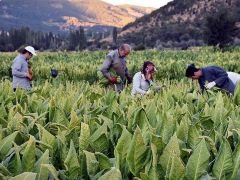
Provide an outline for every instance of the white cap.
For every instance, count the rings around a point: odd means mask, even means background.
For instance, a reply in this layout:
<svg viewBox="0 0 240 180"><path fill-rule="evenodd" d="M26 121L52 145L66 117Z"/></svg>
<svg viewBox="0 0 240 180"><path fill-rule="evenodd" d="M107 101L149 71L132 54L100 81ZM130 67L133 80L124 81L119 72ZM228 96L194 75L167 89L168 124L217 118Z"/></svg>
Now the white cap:
<svg viewBox="0 0 240 180"><path fill-rule="evenodd" d="M35 50L32 46L29 46L25 47L25 49L26 50L35 56L37 55Z"/></svg>

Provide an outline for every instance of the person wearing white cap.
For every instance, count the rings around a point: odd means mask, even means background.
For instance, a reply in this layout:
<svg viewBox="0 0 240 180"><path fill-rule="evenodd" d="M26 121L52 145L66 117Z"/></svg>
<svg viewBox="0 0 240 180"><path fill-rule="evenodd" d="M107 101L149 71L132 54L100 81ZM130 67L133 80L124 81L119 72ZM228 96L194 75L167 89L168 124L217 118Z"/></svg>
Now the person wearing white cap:
<svg viewBox="0 0 240 180"><path fill-rule="evenodd" d="M29 69L29 61L32 57L34 54L36 57L36 52L34 48L31 46L26 46L23 51L13 60L11 68L12 70L13 83L12 81L13 90L15 91L17 87L30 91L31 89L31 82L30 82L32 79L32 71L33 70Z"/></svg>

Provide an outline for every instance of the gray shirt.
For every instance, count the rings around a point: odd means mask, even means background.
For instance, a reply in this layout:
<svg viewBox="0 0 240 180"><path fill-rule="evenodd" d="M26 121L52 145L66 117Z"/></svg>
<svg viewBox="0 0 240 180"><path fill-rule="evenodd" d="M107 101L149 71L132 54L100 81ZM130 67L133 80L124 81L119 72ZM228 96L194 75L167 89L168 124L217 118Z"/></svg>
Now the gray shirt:
<svg viewBox="0 0 240 180"><path fill-rule="evenodd" d="M126 58L124 57L120 57L118 50L113 50L115 51L112 51L107 55L105 60L100 70L102 71L103 76L109 79L111 77L110 70L111 69L115 71L118 76L120 76L123 81L127 78L124 76L128 75L128 69L126 65Z"/></svg>
<svg viewBox="0 0 240 180"><path fill-rule="evenodd" d="M19 87L23 89L30 90L31 90L30 81L26 76L26 75L28 71L28 63L25 57L21 54L20 54L13 60L12 64L11 68L12 68L13 81L12 84L13 88L15 88Z"/></svg>

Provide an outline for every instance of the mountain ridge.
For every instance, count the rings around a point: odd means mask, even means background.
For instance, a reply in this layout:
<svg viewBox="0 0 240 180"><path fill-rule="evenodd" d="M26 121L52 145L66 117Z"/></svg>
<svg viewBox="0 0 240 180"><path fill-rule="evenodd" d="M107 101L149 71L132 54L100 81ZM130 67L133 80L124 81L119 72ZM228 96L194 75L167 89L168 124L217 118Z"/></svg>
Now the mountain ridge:
<svg viewBox="0 0 240 180"><path fill-rule="evenodd" d="M34 0L0 0L0 27L3 26L8 29L14 27L28 26L35 30L51 31L68 30L75 27L84 26L93 26L97 25L110 26L122 27L128 23L133 21L138 18L146 14L151 12L155 8L146 8L135 6L127 5L129 6L115 6L100 0L40 0L42 1Z"/></svg>
<svg viewBox="0 0 240 180"><path fill-rule="evenodd" d="M168 44L174 44L171 46L176 46L180 44L180 42L189 43L190 46L195 45L203 45L203 38L204 18L211 12L216 11L223 6L227 8L232 12L237 12L234 14L238 15L238 19L240 19L240 0L185 0L181 1L175 0L170 2L166 5L154 11L148 15L144 16L129 24L123 27L119 35L119 42L131 42L136 45L142 44L148 47L168 46Z"/></svg>

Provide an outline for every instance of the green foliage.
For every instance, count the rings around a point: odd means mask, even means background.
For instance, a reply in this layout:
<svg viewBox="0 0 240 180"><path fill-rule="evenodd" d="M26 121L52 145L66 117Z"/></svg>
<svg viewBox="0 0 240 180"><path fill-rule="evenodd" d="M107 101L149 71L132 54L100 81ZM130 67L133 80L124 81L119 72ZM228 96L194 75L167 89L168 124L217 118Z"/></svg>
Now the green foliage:
<svg viewBox="0 0 240 180"><path fill-rule="evenodd" d="M159 93L141 99L133 98L130 94L131 86L128 86L120 95L112 91L107 91L99 85L96 71L103 60L105 52L85 53L47 53L41 54L32 62L36 78L33 82L33 88L31 92L26 92L22 90L12 91L11 82L5 78L0 82L0 179L35 179L39 180L52 179L144 179L148 180L169 179L199 179L203 178L236 179L240 177L239 166L239 159L240 125L239 120L240 108L238 102L239 89L236 90L235 98L220 92L216 94L212 93L203 96L197 95L197 88L191 93L187 92L192 83L184 77L185 64L196 60L199 66L205 65L210 61L232 71L240 72L238 57L239 52L215 52L210 49L204 48L178 52L172 51L159 52L153 51L134 52L129 58L129 70L137 72L144 60L150 58L158 65L158 71L155 77L157 83L164 86ZM53 64L65 70L54 80L46 80L49 74L47 66ZM0 66L1 75L7 72L7 64L13 56L6 54L0 54L1 59L6 59ZM92 78L91 84L87 82Z"/></svg>

